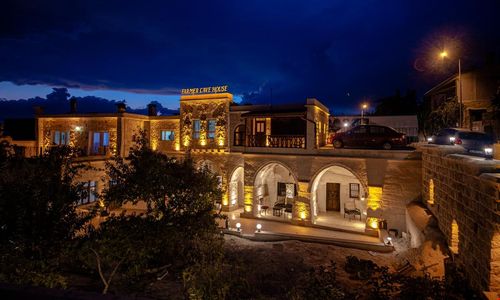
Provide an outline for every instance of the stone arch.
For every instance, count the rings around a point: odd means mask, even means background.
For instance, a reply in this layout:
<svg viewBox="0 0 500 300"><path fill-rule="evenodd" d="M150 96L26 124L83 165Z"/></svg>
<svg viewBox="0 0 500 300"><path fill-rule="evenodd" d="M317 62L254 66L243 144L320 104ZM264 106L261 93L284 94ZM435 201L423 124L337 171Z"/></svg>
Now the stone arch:
<svg viewBox="0 0 500 300"><path fill-rule="evenodd" d="M449 247L453 254L459 254L459 228L458 224L454 218L451 224L451 229L450 242Z"/></svg>
<svg viewBox="0 0 500 300"><path fill-rule="evenodd" d="M366 180L350 168L342 164L335 163L326 166L317 171L311 179L308 190L310 194L311 212L311 220L314 222L319 214L327 212L326 195L326 182L330 180L333 183L337 184L339 196L339 212L343 214L344 206L346 203L362 210L362 213L366 211L366 206L367 202L365 197L368 192L368 188ZM359 187L357 195L353 194L350 194L350 183L357 184Z"/></svg>
<svg viewBox="0 0 500 300"><path fill-rule="evenodd" d="M258 168L253 177L253 193L254 213L257 213L259 204L272 207L277 201L287 200L290 195L285 195L283 200L281 199L282 195L278 195L278 183L284 183L288 191L289 186L286 184L293 184L294 190L293 198L295 198L298 188L298 178L291 168L284 163L279 161L267 161Z"/></svg>
<svg viewBox="0 0 500 300"><path fill-rule="evenodd" d="M245 146L246 138L246 127L244 123L243 123L236 125L233 132L233 146Z"/></svg>
<svg viewBox="0 0 500 300"><path fill-rule="evenodd" d="M244 169L242 166L238 166L233 169L234 170L230 173L228 191L229 189L229 206L244 206Z"/></svg>

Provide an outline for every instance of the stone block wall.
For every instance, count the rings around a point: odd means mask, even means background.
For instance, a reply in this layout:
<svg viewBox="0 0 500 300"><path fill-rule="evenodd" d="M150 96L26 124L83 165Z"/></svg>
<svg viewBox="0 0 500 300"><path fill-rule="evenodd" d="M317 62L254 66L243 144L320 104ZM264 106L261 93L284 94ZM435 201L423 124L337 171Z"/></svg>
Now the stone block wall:
<svg viewBox="0 0 500 300"><path fill-rule="evenodd" d="M422 148L423 155L422 166L423 171L422 176L423 183L422 192L426 205L438 219L440 229L448 240L448 244L454 259L465 271L472 286L478 289L499 292L500 288L500 213L499 209L500 173L500 166L498 161L457 154L454 146L427 146Z"/></svg>

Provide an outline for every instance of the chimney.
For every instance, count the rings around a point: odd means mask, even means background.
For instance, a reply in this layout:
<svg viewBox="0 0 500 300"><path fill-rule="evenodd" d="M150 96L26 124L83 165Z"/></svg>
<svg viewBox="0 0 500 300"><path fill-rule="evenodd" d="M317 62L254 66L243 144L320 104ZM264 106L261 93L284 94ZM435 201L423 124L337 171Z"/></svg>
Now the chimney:
<svg viewBox="0 0 500 300"><path fill-rule="evenodd" d="M147 105L148 111L148 116L157 116L157 108L156 104L151 103Z"/></svg>
<svg viewBox="0 0 500 300"><path fill-rule="evenodd" d="M44 108L41 106L33 106L35 116L37 117L44 114Z"/></svg>
<svg viewBox="0 0 500 300"><path fill-rule="evenodd" d="M120 102L122 103L118 103L116 104L117 108L117 112L119 113L123 113L126 112L126 106L125 102Z"/></svg>
<svg viewBox="0 0 500 300"><path fill-rule="evenodd" d="M70 100L70 113L73 114L77 113L77 99L74 97L73 96Z"/></svg>

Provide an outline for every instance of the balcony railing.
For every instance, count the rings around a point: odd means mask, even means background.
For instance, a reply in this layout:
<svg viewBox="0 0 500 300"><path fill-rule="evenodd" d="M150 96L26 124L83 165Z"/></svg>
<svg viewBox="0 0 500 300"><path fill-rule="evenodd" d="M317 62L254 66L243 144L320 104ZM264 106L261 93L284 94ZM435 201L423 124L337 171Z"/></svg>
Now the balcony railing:
<svg viewBox="0 0 500 300"><path fill-rule="evenodd" d="M305 148L305 140L306 142L305 136L301 135L248 135L248 147L260 147L283 148Z"/></svg>

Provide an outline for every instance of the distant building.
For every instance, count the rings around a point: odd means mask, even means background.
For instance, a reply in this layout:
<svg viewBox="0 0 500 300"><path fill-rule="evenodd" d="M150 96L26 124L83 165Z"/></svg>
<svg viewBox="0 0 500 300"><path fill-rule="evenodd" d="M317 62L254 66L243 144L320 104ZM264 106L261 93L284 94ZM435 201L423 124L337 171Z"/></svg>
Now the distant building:
<svg viewBox="0 0 500 300"><path fill-rule="evenodd" d="M26 156L28 157L37 155L38 151L36 140L36 120L33 118L29 119L5 119L2 125L2 129L0 135L0 142L5 141L12 145L15 152L19 155Z"/></svg>
<svg viewBox="0 0 500 300"><path fill-rule="evenodd" d="M499 120L496 120L493 110L492 101L499 92L500 84L500 65L495 65L464 72L461 74L461 78L463 111L463 127L475 131L482 131L493 135L498 139L500 136L500 127ZM435 110L443 103L447 101L455 101L460 102L459 95L460 95L459 88L460 87L458 73L454 75L435 86L424 94L424 101L428 102L431 111Z"/></svg>

